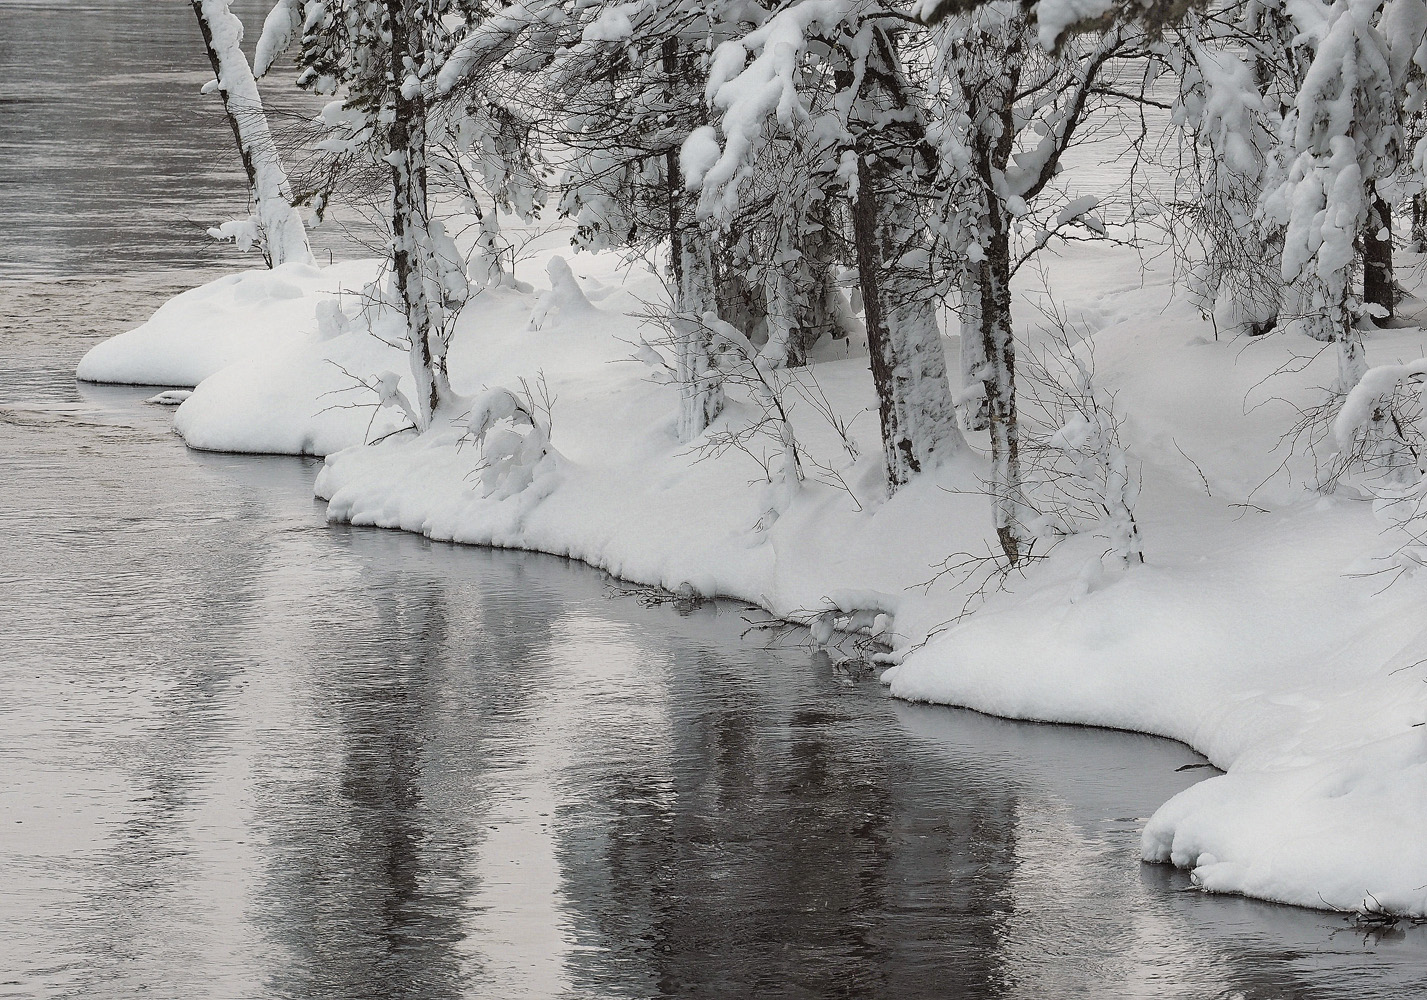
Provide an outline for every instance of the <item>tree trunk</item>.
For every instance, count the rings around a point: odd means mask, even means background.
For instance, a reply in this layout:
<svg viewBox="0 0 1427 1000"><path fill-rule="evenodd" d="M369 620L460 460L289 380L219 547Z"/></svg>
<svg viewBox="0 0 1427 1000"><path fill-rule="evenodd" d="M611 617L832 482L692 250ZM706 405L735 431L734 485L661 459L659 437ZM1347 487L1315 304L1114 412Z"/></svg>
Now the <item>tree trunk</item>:
<svg viewBox="0 0 1427 1000"><path fill-rule="evenodd" d="M983 377L992 456L992 498L995 531L1010 565L1017 565L1026 554L1022 536L1021 512L1024 505L1019 448L1018 416L1015 395L1015 355L1011 312L1009 223L996 199L989 197L987 256L981 267L981 337L985 373Z"/></svg>
<svg viewBox="0 0 1427 1000"><path fill-rule="evenodd" d="M1427 194L1419 193L1412 197L1412 216L1410 238L1413 252L1421 253L1427 250Z"/></svg>
<svg viewBox="0 0 1427 1000"><path fill-rule="evenodd" d="M858 187L853 206L854 239L867 328L871 368L878 398L888 490L893 493L921 470L966 448L956 420L927 267L903 262L927 245L925 222L909 195L897 189L897 179L916 173L917 166L908 162L908 150L920 149L922 133L907 123L913 112L906 95L903 75L891 40L882 29L876 27L853 114L862 128L858 151Z"/></svg>
<svg viewBox="0 0 1427 1000"><path fill-rule="evenodd" d="M964 400L959 407L964 428L969 431L987 430L990 425L989 406L984 384L986 355L982 325L983 312L981 300L985 268L983 262L967 262L962 273L960 324L961 335L960 362ZM980 384L983 393L975 395L973 391Z"/></svg>
<svg viewBox="0 0 1427 1000"><path fill-rule="evenodd" d="M768 339L762 353L774 366L798 367L806 364L806 354L800 322L805 311L803 304L805 289L801 287L803 277L800 273L799 262L774 264L768 268L763 290L765 296Z"/></svg>
<svg viewBox="0 0 1427 1000"><path fill-rule="evenodd" d="M678 147L670 147L665 154L665 180L671 260L675 289L671 324L674 336L676 381L681 398L676 431L679 440L687 444L701 435L723 410L725 398L722 376L717 367L717 356L711 332L703 321L704 312L719 313L718 287L710 241L697 224L694 201L681 185ZM678 38L670 35L661 45L661 67L669 84L664 99L674 101L674 86L680 79Z"/></svg>
<svg viewBox="0 0 1427 1000"><path fill-rule="evenodd" d="M714 285L718 316L752 340L760 325L771 320L768 306L764 303L762 293L752 285L741 271L733 268L725 255L724 261L714 260Z"/></svg>
<svg viewBox="0 0 1427 1000"><path fill-rule="evenodd" d="M854 235L868 337L871 370L878 399L888 488L894 492L924 468L964 448L964 441L956 424L934 304L909 285L908 276L900 267L886 265L884 247L898 254L910 225L915 232L915 214L897 210L895 200L889 211L880 207L873 170L859 157L857 197L853 209Z"/></svg>
<svg viewBox="0 0 1427 1000"><path fill-rule="evenodd" d="M412 0L384 0L391 37L391 63L395 86L394 113L387 132L393 189L392 248L396 284L405 316L411 368L416 384L416 403L424 431L450 389L446 381L444 352L433 341L431 285L437 284L430 242L425 154L426 138L426 102L420 89L407 96L402 85L408 74L407 59L419 65L422 51L417 20L412 11Z"/></svg>
<svg viewBox="0 0 1427 1000"><path fill-rule="evenodd" d="M1365 304L1378 306L1386 311L1385 315L1374 317L1378 321L1391 318L1395 311L1395 294L1392 252L1391 207L1374 188L1371 193L1371 208L1363 237L1364 257L1363 296Z"/></svg>
<svg viewBox="0 0 1427 1000"><path fill-rule="evenodd" d="M273 267L289 262L314 263L302 219L292 204L292 194L264 112L253 72L241 49L242 23L230 12L227 0L191 0L218 86L226 114L233 131L253 200L265 260Z"/></svg>
<svg viewBox="0 0 1427 1000"><path fill-rule="evenodd" d="M676 342L676 378L680 393L680 407L677 430L679 440L687 444L702 434L723 409L725 400L722 376L718 370L712 334L703 320L703 314L717 311L711 249L705 235L696 228L680 234L681 264L678 270L677 293L673 323Z"/></svg>
<svg viewBox="0 0 1427 1000"><path fill-rule="evenodd" d="M825 198L816 203L809 213L811 226L802 238L799 260L795 266L799 288L795 303L797 318L790 332L787 356L787 367L801 367L806 365L810 351L825 338L837 337L841 332L839 328L838 293L833 281L832 271L836 261L836 249L833 231L834 217Z"/></svg>
<svg viewBox="0 0 1427 1000"><path fill-rule="evenodd" d="M1350 392L1361 380L1367 371L1367 367L1361 333L1350 321L1341 328L1336 338L1338 350L1339 391L1344 394Z"/></svg>

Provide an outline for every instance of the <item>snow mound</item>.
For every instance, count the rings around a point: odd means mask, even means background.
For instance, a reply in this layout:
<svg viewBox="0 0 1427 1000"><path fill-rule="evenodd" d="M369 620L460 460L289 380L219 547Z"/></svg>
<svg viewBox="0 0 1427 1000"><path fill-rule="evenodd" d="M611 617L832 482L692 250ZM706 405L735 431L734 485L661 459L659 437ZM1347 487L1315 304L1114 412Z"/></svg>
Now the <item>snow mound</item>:
<svg viewBox="0 0 1427 1000"><path fill-rule="evenodd" d="M240 360L272 354L317 330L316 302L360 289L377 276L376 262L358 261L320 268L298 263L228 275L183 293L166 303L144 325L95 345L80 362L76 375L85 382L193 387L207 377Z"/></svg>

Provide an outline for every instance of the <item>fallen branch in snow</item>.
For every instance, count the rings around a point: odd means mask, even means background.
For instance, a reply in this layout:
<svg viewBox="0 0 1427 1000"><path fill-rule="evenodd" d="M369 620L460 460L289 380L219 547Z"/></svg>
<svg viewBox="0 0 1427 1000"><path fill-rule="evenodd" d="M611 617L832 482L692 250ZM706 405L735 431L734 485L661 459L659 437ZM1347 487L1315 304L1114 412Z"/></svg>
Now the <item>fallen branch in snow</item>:
<svg viewBox="0 0 1427 1000"><path fill-rule="evenodd" d="M740 635L745 637L753 633L766 633L795 645L807 646L819 652L828 653L833 650L842 655L830 661L834 671L844 675L863 672L854 665L863 664L866 670L885 656L894 635L891 631L890 619L879 629L875 618L884 616L879 612L871 612L871 622L864 614L856 612L849 614L812 609L799 609L787 613L787 617L743 618L747 626ZM853 652L846 652L849 643Z"/></svg>
<svg viewBox="0 0 1427 1000"><path fill-rule="evenodd" d="M1427 925L1427 917L1397 913L1388 909L1371 893L1367 891L1362 902L1355 908L1347 909L1329 904L1323 899L1324 907L1347 917L1347 929L1363 934L1364 943L1401 938L1407 928Z"/></svg>
<svg viewBox="0 0 1427 1000"><path fill-rule="evenodd" d="M672 591L656 586L639 586L621 582L610 585L606 592L606 598L634 598L644 607L657 607L671 604L679 614L685 615L702 606L708 599L689 583L684 583L676 590Z"/></svg>

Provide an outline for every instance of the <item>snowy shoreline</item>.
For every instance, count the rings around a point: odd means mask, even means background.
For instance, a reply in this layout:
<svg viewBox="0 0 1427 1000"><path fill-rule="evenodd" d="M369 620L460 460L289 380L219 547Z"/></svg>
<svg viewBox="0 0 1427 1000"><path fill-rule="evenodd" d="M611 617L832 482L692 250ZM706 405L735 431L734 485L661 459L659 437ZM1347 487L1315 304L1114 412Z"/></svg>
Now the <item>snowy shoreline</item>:
<svg viewBox="0 0 1427 1000"><path fill-rule="evenodd" d="M860 345L835 340L813 355L816 390L846 422L853 452L805 396L792 415L800 441L841 476L841 486L809 480L772 521L763 470L747 456L679 445L674 432L676 393L638 360L639 315L663 293L659 281L608 253L571 258L582 294L486 288L465 308L450 352L453 387L466 398L420 437L398 433L400 412L375 406L388 371L409 383L405 353L373 336L398 337L400 318L361 290L378 275L375 261L232 274L171 300L145 326L95 347L78 368L83 380L197 386L175 415L175 427L192 448L327 456L315 487L332 520L412 531L437 539L540 551L578 559L633 583L748 601L781 618L819 625L856 612L888 629L895 664L883 676L897 698L957 705L1009 718L1113 727L1179 739L1227 771L1174 796L1145 826L1144 858L1190 869L1202 887L1303 906L1427 915L1427 692L1421 658L1424 581L1407 574L1392 584L1358 577L1398 547L1363 500L1309 490L1310 461L1278 449L1290 419L1277 398L1308 406L1332 376L1333 358L1292 334L1217 343L1210 325L1176 298L1165 273L1144 278L1135 251L1094 247L1052 261L1048 277L1061 306L1092 335L1096 374L1124 411L1127 448L1143 468L1138 515L1148 562L1125 570L1100 559L1106 543L1091 533L1071 537L949 627L972 595L948 576L925 588L940 561L993 543L980 455L963 455L884 499L873 393ZM523 470L519 489L490 489L487 463L465 424L471 401L498 387L550 397L550 452ZM1416 328L1373 333L1367 344L1373 364L1420 356L1422 335ZM735 394L712 432L755 419L756 403ZM1035 327L1034 301L1023 294L1021 330Z"/></svg>

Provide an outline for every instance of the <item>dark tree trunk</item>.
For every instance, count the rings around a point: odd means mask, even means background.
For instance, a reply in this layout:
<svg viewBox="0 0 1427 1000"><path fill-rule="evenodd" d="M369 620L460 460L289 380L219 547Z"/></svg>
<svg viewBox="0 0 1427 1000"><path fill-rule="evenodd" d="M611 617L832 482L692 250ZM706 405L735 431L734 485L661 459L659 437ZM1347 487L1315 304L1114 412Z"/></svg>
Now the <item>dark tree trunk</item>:
<svg viewBox="0 0 1427 1000"><path fill-rule="evenodd" d="M417 405L422 422L428 426L441 401L442 365L433 351L431 340L431 310L427 295L426 268L430 265L428 219L427 176L425 162L426 128L426 101L421 91L406 97L400 84L408 74L406 59L419 62L421 51L416 20L411 13L412 0L384 0L391 38L391 69L395 83L394 114L387 131L393 189L392 244L394 273L406 320L406 331L410 342L411 364L417 388Z"/></svg>
<svg viewBox="0 0 1427 1000"><path fill-rule="evenodd" d="M911 263L929 244L925 220L910 190L936 156L927 144L919 113L908 99L906 81L893 39L880 27L872 29L871 49L852 111L857 138L857 195L852 205L854 240L868 336L871 369L878 397L888 489L894 492L925 467L966 447L957 423L927 266Z"/></svg>
<svg viewBox="0 0 1427 1000"><path fill-rule="evenodd" d="M1011 311L1009 231L997 199L989 199L991 206L989 217L990 238L986 250L986 259L979 269L982 279L980 308L986 410L991 445L994 524L999 541L1010 564L1017 565L1025 555L1021 537L1022 478L1019 453L1019 432L1015 390L1015 354Z"/></svg>
<svg viewBox="0 0 1427 1000"><path fill-rule="evenodd" d="M806 365L810 350L824 339L837 336L839 332L834 298L838 293L833 283L832 272L836 255L836 243L833 230L835 218L825 198L817 203L811 212L812 227L803 238L800 266L806 269L805 301L801 302L802 310L797 322L795 334L789 341L788 367L800 367Z"/></svg>
<svg viewBox="0 0 1427 1000"><path fill-rule="evenodd" d="M859 157L858 174L858 193L853 206L854 237L868 339L871 371L878 401L888 485L892 491L907 483L922 467L895 402L896 391L893 379L897 361L882 309L880 234L874 180L864 158Z"/></svg>
<svg viewBox="0 0 1427 1000"><path fill-rule="evenodd" d="M760 290L751 285L742 271L735 269L726 258L722 260L715 260L715 296L720 318L732 325L751 340L759 326L766 320L767 312Z"/></svg>
<svg viewBox="0 0 1427 1000"><path fill-rule="evenodd" d="M1395 291L1392 253L1391 208L1378 192L1373 189L1371 211L1363 238L1364 258L1363 295L1365 304L1378 306L1386 310L1386 314L1375 318L1380 320L1392 318L1395 311Z"/></svg>
<svg viewBox="0 0 1427 1000"><path fill-rule="evenodd" d="M962 276L960 324L961 334L960 363L963 391L968 397L960 408L964 428L969 431L980 431L990 429L989 405L984 383L987 374L983 327L982 292L985 282L985 267L983 262L966 262ZM976 384L982 384L983 392L979 397L971 393Z"/></svg>

